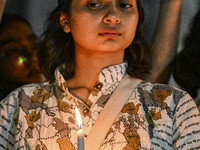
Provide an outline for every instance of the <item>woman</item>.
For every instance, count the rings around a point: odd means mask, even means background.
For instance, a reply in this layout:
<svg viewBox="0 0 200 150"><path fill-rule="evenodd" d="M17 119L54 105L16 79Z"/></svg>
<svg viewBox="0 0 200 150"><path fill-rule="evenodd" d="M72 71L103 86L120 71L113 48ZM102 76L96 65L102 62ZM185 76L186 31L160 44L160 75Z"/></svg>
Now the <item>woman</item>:
<svg viewBox="0 0 200 150"><path fill-rule="evenodd" d="M51 67L52 74L55 70L55 81L51 84L34 84L25 86L14 91L5 99L1 103L1 118L0 122L1 128L0 145L2 148L45 149L77 149L77 124L74 116L75 112L75 107L79 108L82 118L84 135L86 139L94 124L110 97L121 80L128 74L135 78L143 78L150 68L150 51L140 33L140 29L143 18L143 12L139 1L133 0L101 0L97 1L83 0L60 0L58 6L50 15L50 23L45 34L45 39L51 44L53 56ZM176 88L158 84L153 84L143 81L131 95L113 123L99 149L105 150L116 149L114 150L147 149L171 149L175 148L180 149L197 148L199 145L199 121L200 115L192 99L187 93Z"/></svg>
<svg viewBox="0 0 200 150"><path fill-rule="evenodd" d="M30 24L26 19L19 15L15 14L4 13L2 19L0 26L0 92L0 99L2 99L13 90L25 84L31 83L42 82L42 75L39 68L37 55L38 49L38 39L35 34L34 34Z"/></svg>

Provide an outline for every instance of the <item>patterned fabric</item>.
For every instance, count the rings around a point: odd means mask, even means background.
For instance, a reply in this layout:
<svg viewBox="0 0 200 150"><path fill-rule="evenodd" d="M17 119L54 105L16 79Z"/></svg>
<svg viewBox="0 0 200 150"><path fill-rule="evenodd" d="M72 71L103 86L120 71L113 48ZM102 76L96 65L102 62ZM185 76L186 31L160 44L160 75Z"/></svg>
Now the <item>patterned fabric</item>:
<svg viewBox="0 0 200 150"><path fill-rule="evenodd" d="M75 107L79 108L82 118L83 124L83 128L86 138L98 116L102 110L108 99L120 81L126 74L126 64L124 63L118 65L106 67L100 73L98 81L95 85L86 103L75 97L68 91L67 85L58 68L55 73L56 82L52 84L34 84L26 85L16 90L0 102L0 149L10 149L53 150L73 150L77 149L77 126L74 114ZM149 149L181 149L200 149L200 115L194 102L190 96L185 92L173 87L159 84L152 84L148 82L142 82L133 93L123 108L110 129L100 149L101 150L126 150Z"/></svg>

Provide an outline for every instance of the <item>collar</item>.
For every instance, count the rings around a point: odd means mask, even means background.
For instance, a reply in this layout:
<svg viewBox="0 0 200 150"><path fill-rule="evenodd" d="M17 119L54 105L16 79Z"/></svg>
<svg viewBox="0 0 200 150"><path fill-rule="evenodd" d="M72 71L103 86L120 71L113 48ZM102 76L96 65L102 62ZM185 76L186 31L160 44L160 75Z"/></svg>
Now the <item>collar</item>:
<svg viewBox="0 0 200 150"><path fill-rule="evenodd" d="M126 74L127 63L126 62L119 64L110 66L103 68L99 75L98 79L91 92L86 103L87 107L89 107L89 108L93 106L97 103L99 103L103 104L110 96L120 81ZM70 100L74 100L82 103L84 102L75 97L69 92L66 81L65 80L59 69L59 67L57 67L55 71L55 80L57 85L64 93L66 97ZM100 99L100 103L99 101Z"/></svg>

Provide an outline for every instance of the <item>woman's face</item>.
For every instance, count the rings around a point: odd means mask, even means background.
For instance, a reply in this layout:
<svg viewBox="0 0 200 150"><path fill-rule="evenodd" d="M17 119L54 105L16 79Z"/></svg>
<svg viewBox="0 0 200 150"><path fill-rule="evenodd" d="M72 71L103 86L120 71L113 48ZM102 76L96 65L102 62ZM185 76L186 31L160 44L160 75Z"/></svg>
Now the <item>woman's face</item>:
<svg viewBox="0 0 200 150"><path fill-rule="evenodd" d="M32 30L28 25L22 22L15 22L11 24L13 25L7 25L1 33L0 38L0 49L1 69L2 75L5 79L17 82L26 83L40 82L42 78L41 72L40 72L38 64L37 53L38 52L37 45L37 39Z"/></svg>
<svg viewBox="0 0 200 150"><path fill-rule="evenodd" d="M72 35L74 39L75 47L76 49L80 49L87 50L95 52L114 52L124 50L130 45L133 40L135 35L138 22L138 13L136 0L72 0L71 11L69 15L69 23Z"/></svg>

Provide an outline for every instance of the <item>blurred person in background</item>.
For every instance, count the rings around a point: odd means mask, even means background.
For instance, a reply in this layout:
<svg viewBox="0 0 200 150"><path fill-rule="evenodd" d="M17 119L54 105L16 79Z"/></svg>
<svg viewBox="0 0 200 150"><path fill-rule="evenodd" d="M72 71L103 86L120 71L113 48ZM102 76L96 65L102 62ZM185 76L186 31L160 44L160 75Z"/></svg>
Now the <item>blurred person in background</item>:
<svg viewBox="0 0 200 150"><path fill-rule="evenodd" d="M42 75L39 68L37 55L38 51L38 37L34 34L30 24L26 19L21 16L16 14L12 14L4 13L1 20L0 29L0 99L4 98L5 96L13 90L24 84L31 83L42 82Z"/></svg>
<svg viewBox="0 0 200 150"><path fill-rule="evenodd" d="M175 58L172 66L173 66L172 70L173 76L176 82L180 85L182 89L186 90L195 100L196 103L200 111L200 101L198 97L198 91L200 88L200 9L194 18L194 19L191 25L190 33L189 34L185 39L185 44L183 49L180 53L179 52Z"/></svg>

